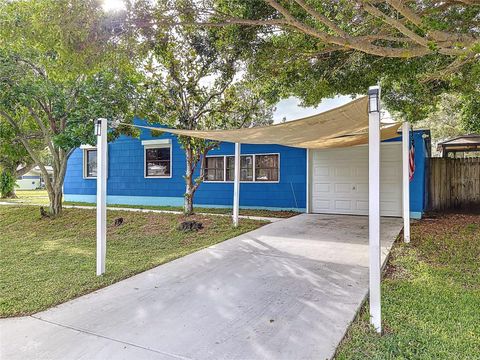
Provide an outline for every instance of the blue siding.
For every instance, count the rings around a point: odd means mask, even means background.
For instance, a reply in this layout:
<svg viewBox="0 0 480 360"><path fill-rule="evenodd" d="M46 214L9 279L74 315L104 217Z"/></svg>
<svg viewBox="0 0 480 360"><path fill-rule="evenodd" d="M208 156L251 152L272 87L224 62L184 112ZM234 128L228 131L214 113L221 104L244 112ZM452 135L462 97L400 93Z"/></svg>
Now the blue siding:
<svg viewBox="0 0 480 360"><path fill-rule="evenodd" d="M109 168L107 190L109 203L133 205L182 205L185 186L183 177L186 165L184 152L174 135L165 133L159 138L172 140L172 178L144 178L144 147L140 141L154 139L149 130L141 130L140 139L122 136L108 146ZM242 144L241 154L279 153L280 157L280 181L276 183L257 183L241 182L240 206L244 208L293 209L305 211L306 205L306 150L278 145L260 145ZM83 154L81 149L76 149L69 159L64 187L65 200L95 202L96 179L83 179ZM414 131L416 171L410 186L411 194L411 211L413 217L420 217L425 208L426 200L425 172L427 163L429 138L424 139L423 135L429 131ZM231 207L233 199L233 182L206 182L201 184L194 198L196 206ZM234 155L234 143L222 143L219 148L211 151L208 155ZM401 141L400 137L388 141ZM136 124L143 124L140 120Z"/></svg>
<svg viewBox="0 0 480 360"><path fill-rule="evenodd" d="M123 136L108 145L109 166L107 188L109 203L152 205L182 205L185 188L184 177L186 165L185 154L175 136L165 133L159 138L172 140L172 178L144 178L144 147L140 141L155 139L149 130L141 130L140 139ZM241 150L241 154L280 153L280 181L276 183L241 183L240 206L246 208L295 209L303 212L306 207L306 150L276 145L253 145L243 144ZM83 154L81 149L76 149L69 159L64 187L65 201L95 201L96 187L96 179L83 179ZM218 206L231 207L233 200L233 183L229 182L223 183L206 182L201 184L194 198L195 206ZM219 148L211 151L208 155L234 155L234 143L222 143ZM194 174L198 176L199 170Z"/></svg>
<svg viewBox="0 0 480 360"><path fill-rule="evenodd" d="M427 200L427 194L426 190L427 186L427 172L428 159L430 155L430 130L415 130L413 133L413 137L415 148L415 170L413 178L410 184L410 210L412 218L420 218L426 208ZM401 141L402 137L400 136L397 138L387 140L387 142L394 141Z"/></svg>

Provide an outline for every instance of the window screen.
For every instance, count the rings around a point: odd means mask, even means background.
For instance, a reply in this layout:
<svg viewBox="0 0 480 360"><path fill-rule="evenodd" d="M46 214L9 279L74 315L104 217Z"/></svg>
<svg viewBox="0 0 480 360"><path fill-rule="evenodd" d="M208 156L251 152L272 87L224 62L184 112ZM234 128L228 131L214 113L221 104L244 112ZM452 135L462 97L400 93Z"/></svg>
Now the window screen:
<svg viewBox="0 0 480 360"><path fill-rule="evenodd" d="M224 158L223 156L221 157L208 157L204 160L206 160L205 169L205 180L210 181L224 181Z"/></svg>
<svg viewBox="0 0 480 360"><path fill-rule="evenodd" d="M240 181L253 181L253 155L242 155L240 158ZM234 181L234 156L228 156L227 159L227 181Z"/></svg>
<svg viewBox="0 0 480 360"><path fill-rule="evenodd" d="M85 152L85 167L84 171L85 177L89 178L92 177L97 177L97 150L95 149L86 149Z"/></svg>
<svg viewBox="0 0 480 360"><path fill-rule="evenodd" d="M278 181L279 177L279 168L278 153L273 155L256 155L255 162L255 181Z"/></svg>
<svg viewBox="0 0 480 360"><path fill-rule="evenodd" d="M146 177L169 177L171 173L170 171L171 165L171 147L160 147L158 148L146 148L145 150L146 154L145 159L146 163L145 165Z"/></svg>

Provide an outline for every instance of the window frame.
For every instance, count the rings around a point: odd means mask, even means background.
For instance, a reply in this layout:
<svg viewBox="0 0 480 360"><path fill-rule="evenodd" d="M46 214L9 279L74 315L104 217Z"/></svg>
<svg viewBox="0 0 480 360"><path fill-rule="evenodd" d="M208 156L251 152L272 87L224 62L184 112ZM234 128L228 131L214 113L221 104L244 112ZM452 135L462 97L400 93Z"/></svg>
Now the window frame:
<svg viewBox="0 0 480 360"><path fill-rule="evenodd" d="M83 162L83 167L82 171L83 179L89 180L93 179L97 179L97 176L88 176L88 169L87 171L88 165L87 166L88 152L91 151L97 151L97 156L98 158L98 154L97 147L93 146L82 146L81 148L82 150ZM108 159L107 161L107 167L108 165ZM97 165L98 167L98 162L97 161ZM98 172L98 168L97 169L97 174Z"/></svg>
<svg viewBox="0 0 480 360"><path fill-rule="evenodd" d="M257 170L256 165L257 165L256 161L256 157L255 155L253 164L255 168L254 169L253 174L254 178L254 182L261 183L278 183L280 180L280 154L272 153L268 154L256 154L259 156L266 156L277 155L278 157L278 169L277 167L278 175L277 177L278 179L277 181L273 180L264 180L266 181L256 179L257 174L256 171ZM270 168L268 169L273 169L271 168Z"/></svg>
<svg viewBox="0 0 480 360"><path fill-rule="evenodd" d="M205 166L203 170L204 172L204 178L206 179L208 175L208 169L210 169L206 167L207 159L212 158L219 158L223 159L223 180L204 180L205 182L220 183L225 182L226 178L226 166L225 162L226 160L226 156L222 155L213 155L211 156L206 156L205 159ZM215 168L215 171L217 171L217 168Z"/></svg>
<svg viewBox="0 0 480 360"><path fill-rule="evenodd" d="M158 144L152 143L148 144L148 143L143 144L144 148L143 153L144 151L144 167L143 174L145 179L159 179L172 178L172 146L171 142L167 142L169 143L156 143ZM147 173L147 150L150 149L157 149L160 148L168 148L170 152L169 161L169 175L162 175L148 176Z"/></svg>
<svg viewBox="0 0 480 360"><path fill-rule="evenodd" d="M240 180L240 183L252 184L253 183L261 184L262 183L269 184L276 183L280 183L281 179L281 154L277 152L271 153L257 153L259 154L251 153L247 153L239 155L241 156L253 156L253 177L252 181L244 180ZM278 155L278 180L274 181L270 180L266 181L255 181L256 175L256 155L260 156L269 155ZM234 180L226 180L227 176L227 157L234 157L234 155L212 155L210 156L206 156L206 158L213 157L224 157L224 181L215 181L203 180L203 182L208 183L234 183Z"/></svg>

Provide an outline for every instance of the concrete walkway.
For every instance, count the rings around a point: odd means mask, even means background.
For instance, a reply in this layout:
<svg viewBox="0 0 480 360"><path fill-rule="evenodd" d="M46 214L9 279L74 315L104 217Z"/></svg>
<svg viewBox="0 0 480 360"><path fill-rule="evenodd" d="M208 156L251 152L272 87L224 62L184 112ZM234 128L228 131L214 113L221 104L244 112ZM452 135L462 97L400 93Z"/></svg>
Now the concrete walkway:
<svg viewBox="0 0 480 360"><path fill-rule="evenodd" d="M368 221L366 217L325 215L301 215L270 224L259 229L158 267L103 289L30 317L4 319L0 321L0 359L265 359L286 360L331 358L338 344L367 294L368 286L368 250L367 239ZM382 259L384 259L402 226L401 219L384 218L382 222Z"/></svg>

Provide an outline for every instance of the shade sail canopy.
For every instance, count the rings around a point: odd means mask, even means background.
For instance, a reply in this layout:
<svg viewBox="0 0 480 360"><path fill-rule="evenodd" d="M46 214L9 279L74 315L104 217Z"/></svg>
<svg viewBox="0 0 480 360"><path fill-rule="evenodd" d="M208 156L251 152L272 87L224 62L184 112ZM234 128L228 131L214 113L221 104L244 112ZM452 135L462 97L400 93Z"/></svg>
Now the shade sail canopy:
<svg viewBox="0 0 480 360"><path fill-rule="evenodd" d="M204 131L163 128L144 126L138 127L165 132L179 135L226 142L250 144L276 144L295 147L313 149L333 148L359 145L368 143L368 97L363 97L331 110L308 117L271 126L235 129L231 130L208 130ZM381 129L381 140L397 137L397 130L401 124L391 124Z"/></svg>

